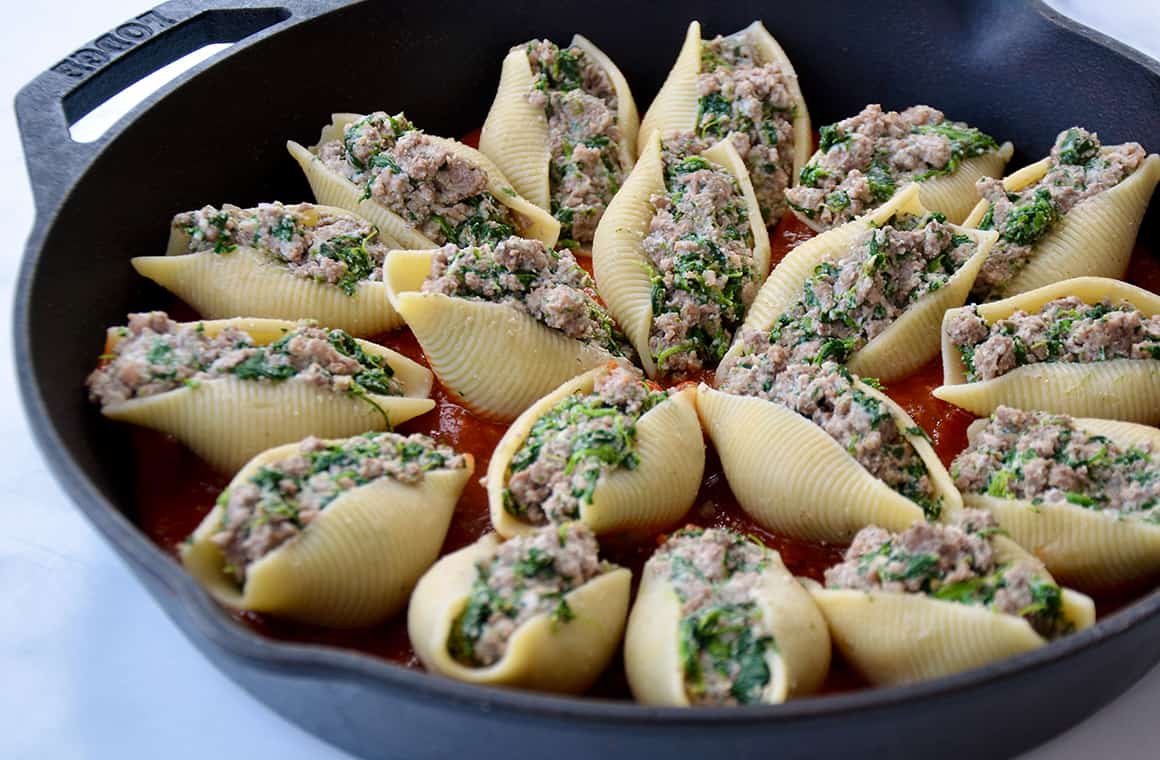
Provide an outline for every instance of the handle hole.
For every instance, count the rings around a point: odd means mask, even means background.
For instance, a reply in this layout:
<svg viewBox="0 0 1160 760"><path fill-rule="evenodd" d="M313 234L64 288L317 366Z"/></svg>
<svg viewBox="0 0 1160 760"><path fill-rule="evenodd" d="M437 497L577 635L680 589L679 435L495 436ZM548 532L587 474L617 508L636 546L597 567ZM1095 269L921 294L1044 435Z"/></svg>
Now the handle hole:
<svg viewBox="0 0 1160 760"><path fill-rule="evenodd" d="M72 140L83 143L93 142L136 105L166 84L194 66L247 37L291 17L291 12L283 7L204 11L151 38L112 61L64 97L63 108Z"/></svg>
<svg viewBox="0 0 1160 760"><path fill-rule="evenodd" d="M70 135L75 142L88 143L97 140L118 120L151 94L189 69L220 51L230 48L233 43L212 43L185 55L177 60L138 80L92 109L69 127Z"/></svg>

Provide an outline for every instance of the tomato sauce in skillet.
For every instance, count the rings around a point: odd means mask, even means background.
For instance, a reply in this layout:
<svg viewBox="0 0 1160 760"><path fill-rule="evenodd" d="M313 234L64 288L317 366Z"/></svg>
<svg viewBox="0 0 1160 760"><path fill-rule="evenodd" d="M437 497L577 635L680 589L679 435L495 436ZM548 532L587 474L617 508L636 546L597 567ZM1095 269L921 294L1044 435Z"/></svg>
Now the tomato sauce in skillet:
<svg viewBox="0 0 1160 760"><path fill-rule="evenodd" d="M137 467L135 519L146 535L176 558L179 545L201 521L231 477L216 472L171 437L136 428L133 437ZM487 495L479 480L487 470L489 458L507 426L479 418L458 403L436 379L431 396L437 404L432 411L397 428L404 434L420 432L475 458L475 472L457 505L443 549L444 555L474 541L490 529ZM821 580L825 569L839 560L845 547L790 539L759 527L741 510L725 481L719 461L709 445L703 482L686 522L704 526L726 526L755 537L779 552L788 569L796 575ZM411 668L422 669L407 639L405 610L388 623L370 629L336 630L304 626L252 613L235 613L240 622L273 639L319 644L355 650ZM906 379L889 383L885 389L930 436L941 460L947 464L966 446L966 430L974 415L932 397L930 391L942 383L941 361L937 358ZM634 580L663 535L601 537L601 556L633 570ZM772 261L775 266L793 247L814 234L789 213L770 233ZM1125 280L1160 293L1160 261L1148 250L1137 246ZM589 694L606 698L631 699L619 656ZM823 694L866 687L865 682L836 655ZM408 329L370 338L426 365L422 350ZM1133 594L1096 597L1098 614L1105 615L1133 601ZM197 315L180 303L169 311L175 319L197 319ZM476 131L463 140L474 146L479 136ZM590 271L590 259L579 259ZM711 383L711 372L702 378Z"/></svg>

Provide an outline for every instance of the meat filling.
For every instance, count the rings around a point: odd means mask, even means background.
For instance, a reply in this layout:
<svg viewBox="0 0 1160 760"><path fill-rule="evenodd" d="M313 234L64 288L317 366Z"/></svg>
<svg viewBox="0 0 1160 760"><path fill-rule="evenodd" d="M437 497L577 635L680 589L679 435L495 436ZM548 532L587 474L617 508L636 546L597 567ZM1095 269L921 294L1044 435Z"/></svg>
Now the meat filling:
<svg viewBox="0 0 1160 760"><path fill-rule="evenodd" d="M248 566L297 536L332 502L346 491L387 477L408 485L421 483L427 471L459 469L465 466L465 458L447 446L441 446L423 434L407 436L388 432L358 436L330 443L311 436L302 441L294 455L262 466L242 484L223 491L217 502L223 508L221 524L210 540L222 550L226 562L224 570L240 584L245 583Z"/></svg>
<svg viewBox="0 0 1160 760"><path fill-rule="evenodd" d="M901 112L883 111L879 104L870 104L855 116L820 128L819 150L800 171L798 185L787 191L786 196L790 206L825 229L839 225L864 214L889 200L902 185L954 173L963 161L999 149L993 138L962 122L948 122L942 112L925 105L915 105Z"/></svg>
<svg viewBox="0 0 1160 760"><path fill-rule="evenodd" d="M974 296L985 298L1022 270L1034 256L1034 246L1064 216L1080 203L1122 182L1142 164L1147 154L1140 144L1134 142L1103 149L1096 134L1079 127L1074 127L1059 133L1050 153L1048 170L1041 179L1017 192L1006 192L1000 179L982 178L977 183L978 192L990 204L978 228L998 230L1000 238L990 252L976 280Z"/></svg>
<svg viewBox="0 0 1160 760"><path fill-rule="evenodd" d="M721 360L759 285L754 263L754 242L745 201L736 179L725 170L699 156L686 156L684 144L666 142L664 153L666 192L650 197L655 211L642 247L651 264L653 323L648 344L660 372L676 376L689 374Z"/></svg>
<svg viewBox="0 0 1160 760"><path fill-rule="evenodd" d="M776 651L776 643L758 601L757 594L770 552L765 547L729 529L705 529L688 527L674 533L647 562L644 573L671 583L681 604L681 618L678 630L680 654L686 693L691 703L707 705L734 705L760 702L771 677L768 657Z"/></svg>
<svg viewBox="0 0 1160 760"><path fill-rule="evenodd" d="M874 525L859 531L841 563L825 570L826 588L901 593L924 594L935 599L983 607L999 613L1023 617L1041 635L1051 638L1070 632L1072 626L1062 615L1062 592L1038 561L1032 559L1000 563L990 539L999 529L990 512L967 509L955 513L949 524L917 522L901 533L893 534Z"/></svg>
<svg viewBox="0 0 1160 760"><path fill-rule="evenodd" d="M797 302L781 314L771 330L770 339L790 350L791 361L819 363L828 359L841 363L891 326L905 310L928 294L941 288L976 251L977 247L970 237L954 233L940 213L922 219L894 217L883 226L869 230L858 238L847 252L839 258L824 261L817 266Z"/></svg>
<svg viewBox="0 0 1160 760"><path fill-rule="evenodd" d="M510 638L519 627L536 615L547 614L556 623L565 624L575 617L565 598L568 593L607 571L608 567L599 561L597 541L591 531L581 523L575 522L562 525L545 527L526 535L514 537L502 543L494 557L478 563L467 606L454 623L448 641L448 653L462 664L474 667L486 667L499 661L506 654Z"/></svg>
<svg viewBox="0 0 1160 760"><path fill-rule="evenodd" d="M488 176L484 169L457 155L419 130L402 114L390 116L383 112L374 112L346 126L343 137L320 145L316 153L323 164L364 188L363 198L374 200L398 215L421 234L441 245L450 242L465 246L495 243L516 233L512 212L487 190Z"/></svg>
<svg viewBox="0 0 1160 760"><path fill-rule="evenodd" d="M593 280L568 251L553 251L537 240L510 237L495 244L461 248L449 244L437 251L433 259L431 272L422 285L423 292L437 293L453 297L508 304L525 312L545 325L569 337L602 347L615 355L631 356L632 352L627 340L599 299Z"/></svg>
<svg viewBox="0 0 1160 760"><path fill-rule="evenodd" d="M640 462L635 450L636 424L640 417L668 397L667 393L654 391L635 370L618 367L599 373L592 394L576 394L566 397L536 421L523 444L510 461L510 473L504 493L504 507L510 513L533 524L558 523L579 519L582 506L591 504L596 487L602 476L616 469L635 469Z"/></svg>
<svg viewBox="0 0 1160 760"><path fill-rule="evenodd" d="M1154 460L1150 444L1122 447L1103 436L1086 432L1076 427L1074 418L1041 412L1025 411L1000 406L968 448L958 455L952 464L951 473L959 489L965 493L985 494L998 498L1026 500L1034 504L1069 504L1160 524L1160 461Z"/></svg>
<svg viewBox="0 0 1160 760"><path fill-rule="evenodd" d="M759 397L788 408L819 426L870 473L919 506L929 518L937 518L941 511L941 497L937 495L925 464L898 426L885 404L854 385L855 378L843 367L829 360L819 365L791 361L789 350L777 343L771 343L766 334L744 329L741 334L742 352L721 365L717 375L718 386L723 392ZM922 435L922 430L916 427L904 431L910 435Z"/></svg>
<svg viewBox="0 0 1160 760"><path fill-rule="evenodd" d="M203 323L179 324L162 312L129 314L129 325L119 329L118 340L87 380L91 400L107 406L184 387L196 388L199 383L230 376L249 381L271 382L300 381L360 398L382 413L368 394L402 395L403 390L390 367L382 357L366 353L353 337L341 330L328 330L303 321L292 331L270 345L257 346L247 332L230 327L212 338L206 335Z"/></svg>
<svg viewBox="0 0 1160 760"><path fill-rule="evenodd" d="M621 136L617 116L617 94L608 72L578 47L561 48L546 39L527 43L526 50L535 80L527 98L532 104L545 110L551 156L550 170L551 212L561 223L561 238L564 243L591 244L596 227L612 197L623 183L626 167L622 166L619 148Z"/></svg>
<svg viewBox="0 0 1160 760"><path fill-rule="evenodd" d="M792 180L794 144L793 120L796 116L796 103L791 91L792 81L775 63L764 60L752 41L743 34L717 38L702 43L700 72L697 78L698 110L694 134L704 148L728 136L746 165L766 224L775 224L785 212L785 193Z"/></svg>
<svg viewBox="0 0 1160 760"><path fill-rule="evenodd" d="M1003 375L1019 367L1042 362L1086 363L1120 359L1160 359L1160 315L1148 316L1126 301L1116 303L1106 300L1089 305L1077 297L1071 296L1050 301L1034 314L1019 310L989 325L973 305L958 314L946 325L947 336L960 352L969 382L989 380Z"/></svg>
<svg viewBox="0 0 1160 760"><path fill-rule="evenodd" d="M362 281L382 281L382 264L389 247L377 240L378 228L353 215L338 215L308 203L286 206L280 203L264 203L250 210L227 204L218 209L210 206L176 215L172 226L189 234L189 252L212 251L219 254L231 253L239 246L254 248L287 267L296 276L336 285L348 295L353 295Z"/></svg>

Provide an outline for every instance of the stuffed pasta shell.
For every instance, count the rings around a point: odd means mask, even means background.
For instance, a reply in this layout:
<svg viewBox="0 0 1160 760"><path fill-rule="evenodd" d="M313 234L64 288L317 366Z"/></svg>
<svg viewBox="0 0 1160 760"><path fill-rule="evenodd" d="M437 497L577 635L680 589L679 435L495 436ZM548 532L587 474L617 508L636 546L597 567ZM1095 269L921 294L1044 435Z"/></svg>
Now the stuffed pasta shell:
<svg viewBox="0 0 1160 760"><path fill-rule="evenodd" d="M929 212L919 203L919 186L910 185L877 210L857 220L814 237L793 249L766 280L749 310L743 333L759 332L788 352L790 361L834 361L845 364L854 372L888 381L908 375L938 355L942 314L949 308L961 305L995 238L994 233L982 233L948 224L942 214ZM733 346L729 354L752 349L744 339Z"/></svg>
<svg viewBox="0 0 1160 760"><path fill-rule="evenodd" d="M1093 600L1082 594L1059 586L1041 563L1003 535L988 512L970 509L961 511L946 524L920 522L899 533L871 525L858 533L843 562L825 571L825 589L812 585L814 598L826 618L834 644L848 662L875 685L903 683L949 675L1040 647L1052 639L1092 625L1095 615Z"/></svg>
<svg viewBox="0 0 1160 760"><path fill-rule="evenodd" d="M646 140L635 168L606 212L596 233L593 249L593 265L596 283L610 310L632 342L649 377L670 376L678 378L714 366L724 354L770 266L769 240L744 164L730 142L719 143L695 156L684 139L662 140L655 131Z"/></svg>
<svg viewBox="0 0 1160 760"><path fill-rule="evenodd" d="M162 312L130 314L127 326L109 328L102 363L86 379L91 401L100 405L103 416L172 434L218 470L236 470L257 452L310 435L340 436L385 429L431 410L435 404L428 397L433 379L427 369L394 351L312 323L243 318L178 324Z"/></svg>
<svg viewBox="0 0 1160 760"><path fill-rule="evenodd" d="M720 458L725 476L741 507L763 527L798 538L844 543L865 525L880 524L899 531L921 518L935 519L962 507L959 495L921 428L895 402L836 363L786 363L785 352L773 345L725 362L717 373L718 390L703 384L698 389L698 412Z"/></svg>
<svg viewBox="0 0 1160 760"><path fill-rule="evenodd" d="M635 156L639 116L626 79L612 61L584 36L576 35L568 47L561 47L548 40L535 40L512 48L503 61L500 84L479 138L480 151L494 162L510 180L515 191L539 207L550 211L561 225L561 243L589 248L601 215L631 169Z"/></svg>
<svg viewBox="0 0 1160 760"><path fill-rule="evenodd" d="M208 319L225 318L241 314L282 319L312 318L355 335L374 335L403 325L388 301L382 279L382 264L390 245L381 239L374 225L342 209L306 203L297 204L265 203L247 210L228 204L218 208L208 206L174 216L166 255L137 257L131 260L136 271L172 291Z"/></svg>
<svg viewBox="0 0 1160 760"><path fill-rule="evenodd" d="M1083 590L1108 590L1155 578L1160 569L1160 430L1145 425L1018 410L1001 405L989 419L976 421L969 430L970 444L952 463L951 472L967 506L989 510L1007 534L1038 557L1056 577Z"/></svg>
<svg viewBox="0 0 1160 760"><path fill-rule="evenodd" d="M648 704L679 706L772 704L815 692L825 679L830 664L831 644L824 619L808 593L783 566L779 554L732 530L687 528L672 534L647 561L626 631L624 657L629 684L636 700Z"/></svg>
<svg viewBox="0 0 1160 760"><path fill-rule="evenodd" d="M857 115L820 128L819 149L800 170L796 185L786 193L789 206L803 223L818 232L843 224L870 212L893 197L898 190L911 183L919 185L919 201L928 209L942 213L953 223L962 223L976 203L975 182L982 177L1000 176L1013 153L1012 143L999 144L994 138L963 122L948 121L943 112L926 105L915 105L900 112L884 111L879 104L869 104Z"/></svg>
<svg viewBox="0 0 1160 760"><path fill-rule="evenodd" d="M460 248L450 244L432 251L392 251L386 259L385 278L391 303L410 327L444 386L475 412L490 419L511 420L562 383L615 357L632 357L632 348L598 298L593 281L567 250L554 251L536 240L510 237L496 244Z"/></svg>
<svg viewBox="0 0 1160 760"><path fill-rule="evenodd" d="M702 40L700 22L692 21L677 60L642 121L641 134L646 136L656 129L666 138L679 134L696 152L726 138L734 145L751 180L763 221L772 226L785 213L785 193L808 157L812 138L809 115L793 66L785 52L759 20L734 34Z"/></svg>
<svg viewBox="0 0 1160 760"><path fill-rule="evenodd" d="M538 526L580 520L596 534L656 530L671 526L684 516L696 499L704 467L704 441L695 409L695 388L660 390L643 379L637 370L610 363L566 383L527 409L501 439L491 459L486 480L492 525L502 537L530 532Z"/></svg>
<svg viewBox="0 0 1160 760"><path fill-rule="evenodd" d="M944 384L932 392L937 397L985 417L1001 404L1068 415L1098 417L1153 424L1160 421L1160 296L1138 287L1111 279L1083 277L1057 283L999 301L949 310L944 317L942 341Z"/></svg>
<svg viewBox="0 0 1160 760"><path fill-rule="evenodd" d="M600 562L595 537L581 522L547 527L501 542L496 534L487 534L475 543L440 559L420 580L412 596L408 614L408 631L414 651L426 669L464 682L579 694L591 686L611 661L620 645L628 611L631 571Z"/></svg>
<svg viewBox="0 0 1160 760"><path fill-rule="evenodd" d="M492 244L512 235L534 238L553 246L559 235L559 223L547 212L519 195L499 168L480 152L452 139L431 136L417 129L402 113L392 116L380 111L366 115L334 114L332 123L323 128L318 144L308 149L291 140L286 147L304 171L317 201L357 213L378 227L386 242L403 249L429 249L448 243L463 245Z"/></svg>
<svg viewBox="0 0 1160 760"><path fill-rule="evenodd" d="M346 627L374 625L401 610L418 578L436 561L458 499L473 470L473 460L420 434L405 436L383 431L330 441L311 437L265 451L249 462L223 491L216 504L180 550L182 563L217 600L233 608L269 614L321 626Z"/></svg>
<svg viewBox="0 0 1160 760"><path fill-rule="evenodd" d="M1126 271L1138 229L1160 176L1160 156L1147 154L1139 143L1131 142L1113 146L1102 146L1097 135L1078 126L1059 133L1048 157L1018 171L1003 180L988 178L978 181L980 199L964 225L995 230L1001 235L979 274L973 293L978 300L1004 298L1069 278L1081 276L1122 277Z"/></svg>

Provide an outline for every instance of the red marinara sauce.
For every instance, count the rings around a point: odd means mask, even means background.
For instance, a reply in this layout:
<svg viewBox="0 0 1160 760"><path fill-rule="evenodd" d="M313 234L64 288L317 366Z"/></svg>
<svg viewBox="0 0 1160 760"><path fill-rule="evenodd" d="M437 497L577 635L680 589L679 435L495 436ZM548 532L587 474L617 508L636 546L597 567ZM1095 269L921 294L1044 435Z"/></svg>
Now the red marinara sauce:
<svg viewBox="0 0 1160 760"><path fill-rule="evenodd" d="M194 530L230 479L216 472L173 439L150 431L134 430L137 470L135 520L150 538L175 557L180 543ZM486 492L477 479L485 473L493 450L507 426L483 420L455 401L436 378L432 394L437 406L430 412L400 426L399 433L421 432L475 458L475 472L458 503L443 550L444 555L470 543L491 529ZM841 559L844 546L799 541L760 528L740 509L727 484L717 458L710 445L700 494L686 521L703 526L726 526L755 537L779 552L792 573L821 581L824 570ZM337 630L305 626L250 613L237 613L238 619L269 638L329 645L363 652L411 668L422 669L407 639L405 610L391 621L371 629ZM937 358L907 378L890 383L885 389L930 436L941 460L947 464L966 444L966 429L974 415L932 397L930 391L942 383L941 361ZM664 536L658 535L642 540L611 536L601 538L602 557L631 569L638 579L642 565ZM774 266L795 246L814 234L789 213L770 232L772 259ZM1160 263L1150 250L1137 246L1125 279L1154 291L1160 291ZM619 656L589 694L607 698L631 699ZM371 338L427 366L423 351L409 330L405 329ZM864 682L836 656L823 692L836 692L866 687ZM1107 614L1132 601L1133 596L1118 595L1096 598L1099 615ZM197 319L186 307L178 305L171 311L175 318ZM590 260L579 259L590 271Z"/></svg>

